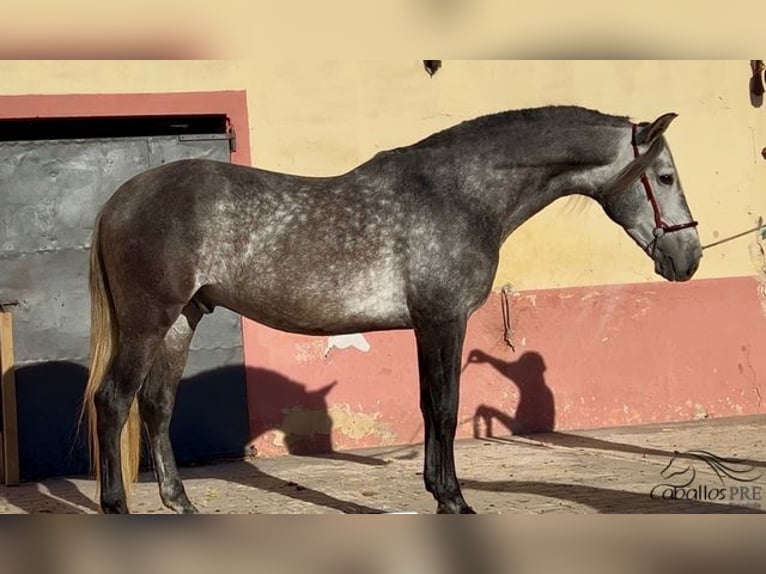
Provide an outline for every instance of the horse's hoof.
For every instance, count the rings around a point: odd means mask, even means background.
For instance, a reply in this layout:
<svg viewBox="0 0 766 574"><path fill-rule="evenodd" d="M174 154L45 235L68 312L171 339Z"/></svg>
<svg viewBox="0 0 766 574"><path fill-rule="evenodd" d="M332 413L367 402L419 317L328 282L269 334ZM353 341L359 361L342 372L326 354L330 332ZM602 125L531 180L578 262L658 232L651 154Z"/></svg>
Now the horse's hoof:
<svg viewBox="0 0 766 574"><path fill-rule="evenodd" d="M129 510L125 502L107 502L101 501L101 509L103 514L129 514Z"/></svg>
<svg viewBox="0 0 766 574"><path fill-rule="evenodd" d="M439 503L437 510L437 514L477 514L468 504L463 501L450 501L448 502Z"/></svg>
<svg viewBox="0 0 766 574"><path fill-rule="evenodd" d="M185 496L180 500L171 500L163 501L164 505L169 509L179 514L199 514L199 511L195 505L193 504Z"/></svg>

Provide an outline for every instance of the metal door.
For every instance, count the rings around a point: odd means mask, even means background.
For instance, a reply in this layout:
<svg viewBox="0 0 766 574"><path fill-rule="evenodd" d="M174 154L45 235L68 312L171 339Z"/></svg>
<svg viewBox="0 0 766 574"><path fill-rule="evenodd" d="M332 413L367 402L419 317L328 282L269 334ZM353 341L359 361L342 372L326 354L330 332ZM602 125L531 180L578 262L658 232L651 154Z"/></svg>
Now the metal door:
<svg viewBox="0 0 766 574"><path fill-rule="evenodd" d="M0 299L17 299L21 303L14 309L16 372L18 404L20 469L23 480L87 471L87 457L84 438L76 427L87 371L89 326L88 255L93 223L98 210L123 181L153 166L183 158L208 158L229 162L229 140L220 134L204 135L0 142ZM170 431L179 463L197 462L241 455L248 438L248 426L240 320L236 314L220 309L202 321L194 338Z"/></svg>

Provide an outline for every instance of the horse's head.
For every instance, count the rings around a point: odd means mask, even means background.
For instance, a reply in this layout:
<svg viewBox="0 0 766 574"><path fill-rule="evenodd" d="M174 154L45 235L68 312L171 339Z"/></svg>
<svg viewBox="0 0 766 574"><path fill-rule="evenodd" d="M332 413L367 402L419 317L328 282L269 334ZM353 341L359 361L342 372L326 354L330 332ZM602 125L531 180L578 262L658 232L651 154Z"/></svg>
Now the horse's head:
<svg viewBox="0 0 766 574"><path fill-rule="evenodd" d="M611 183L596 197L609 217L622 226L631 237L655 261L655 271L669 281L685 281L691 278L698 267L702 252L696 225L688 207L670 150L667 146L663 134L677 114L670 113L661 116L652 123L632 124L629 141L624 152L620 153L620 161L628 161L627 165Z"/></svg>

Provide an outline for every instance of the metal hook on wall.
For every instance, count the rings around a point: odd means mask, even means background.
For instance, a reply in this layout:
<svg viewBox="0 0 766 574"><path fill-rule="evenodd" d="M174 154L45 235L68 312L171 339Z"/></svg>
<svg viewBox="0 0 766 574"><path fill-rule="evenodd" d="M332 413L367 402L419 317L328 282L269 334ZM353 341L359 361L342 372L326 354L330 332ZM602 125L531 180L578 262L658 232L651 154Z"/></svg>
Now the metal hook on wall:
<svg viewBox="0 0 766 574"><path fill-rule="evenodd" d="M751 102L754 107L760 107L763 102L763 96L766 89L764 86L763 73L766 68L766 66L762 60L750 60L751 76L749 82L749 89Z"/></svg>
<svg viewBox="0 0 766 574"><path fill-rule="evenodd" d="M423 60L424 67L429 76L433 77L436 72L441 68L442 64L442 60Z"/></svg>

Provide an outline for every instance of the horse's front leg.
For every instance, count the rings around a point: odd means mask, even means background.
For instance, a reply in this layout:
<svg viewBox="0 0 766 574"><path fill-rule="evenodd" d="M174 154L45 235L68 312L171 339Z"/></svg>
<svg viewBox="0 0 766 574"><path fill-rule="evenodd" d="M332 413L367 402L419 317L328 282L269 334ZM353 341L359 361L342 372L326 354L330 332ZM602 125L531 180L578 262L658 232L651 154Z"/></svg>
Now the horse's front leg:
<svg viewBox="0 0 766 574"><path fill-rule="evenodd" d="M459 393L460 363L466 322L465 317L445 322L424 321L415 326L420 382L420 402L425 428L425 455L424 478L426 489L432 493L438 504L437 513L475 513L463 498L456 474L454 459L454 438L456 430Z"/></svg>

